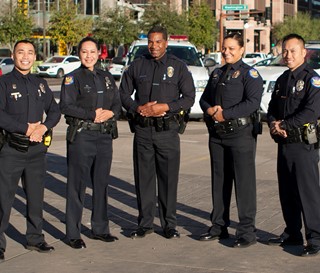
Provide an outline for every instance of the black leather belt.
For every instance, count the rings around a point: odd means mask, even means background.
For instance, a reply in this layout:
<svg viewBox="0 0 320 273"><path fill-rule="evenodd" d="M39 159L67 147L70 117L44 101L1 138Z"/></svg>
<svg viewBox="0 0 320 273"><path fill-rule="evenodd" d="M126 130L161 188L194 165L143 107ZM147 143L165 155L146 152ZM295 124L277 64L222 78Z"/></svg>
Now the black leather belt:
<svg viewBox="0 0 320 273"><path fill-rule="evenodd" d="M84 122L81 123L81 128L86 130L95 131L99 131L107 125L104 123L96 123L84 121Z"/></svg>
<svg viewBox="0 0 320 273"><path fill-rule="evenodd" d="M216 133L221 136L235 132L235 129L246 125L252 123L252 119L249 117L242 117L244 118L240 118L228 120L221 122L215 122L213 126L215 133Z"/></svg>

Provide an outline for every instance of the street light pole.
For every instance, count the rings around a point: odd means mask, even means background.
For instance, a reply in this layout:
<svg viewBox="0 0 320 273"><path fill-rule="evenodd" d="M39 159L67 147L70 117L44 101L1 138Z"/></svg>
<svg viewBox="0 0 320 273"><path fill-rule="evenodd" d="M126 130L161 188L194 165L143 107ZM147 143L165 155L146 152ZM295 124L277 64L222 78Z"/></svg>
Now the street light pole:
<svg viewBox="0 0 320 273"><path fill-rule="evenodd" d="M42 0L43 8L43 61L47 60L46 59L46 0Z"/></svg>

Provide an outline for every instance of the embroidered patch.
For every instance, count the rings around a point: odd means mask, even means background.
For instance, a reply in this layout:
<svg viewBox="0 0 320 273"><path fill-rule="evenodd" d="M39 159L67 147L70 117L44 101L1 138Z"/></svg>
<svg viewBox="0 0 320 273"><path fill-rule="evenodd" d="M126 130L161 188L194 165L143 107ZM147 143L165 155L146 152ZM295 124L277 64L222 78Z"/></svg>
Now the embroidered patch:
<svg viewBox="0 0 320 273"><path fill-rule="evenodd" d="M74 83L74 77L72 76L67 76L65 79L64 85L65 84L66 85L70 85Z"/></svg>
<svg viewBox="0 0 320 273"><path fill-rule="evenodd" d="M256 71L258 70L252 69L249 71L250 76L253 78L258 78L259 76L258 72Z"/></svg>
<svg viewBox="0 0 320 273"><path fill-rule="evenodd" d="M314 87L319 88L320 88L320 77L314 76L316 77L311 78L311 83Z"/></svg>

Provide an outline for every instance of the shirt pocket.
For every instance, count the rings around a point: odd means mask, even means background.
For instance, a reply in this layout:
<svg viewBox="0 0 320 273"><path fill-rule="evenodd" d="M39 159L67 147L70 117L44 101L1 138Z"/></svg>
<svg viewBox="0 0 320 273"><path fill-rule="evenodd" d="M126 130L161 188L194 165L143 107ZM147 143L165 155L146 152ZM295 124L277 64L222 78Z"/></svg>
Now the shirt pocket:
<svg viewBox="0 0 320 273"><path fill-rule="evenodd" d="M21 94L21 93L17 91L15 92L10 92L12 93L8 94L7 103L7 107L8 113L13 114L21 114L26 112L27 102L27 95L25 94Z"/></svg>

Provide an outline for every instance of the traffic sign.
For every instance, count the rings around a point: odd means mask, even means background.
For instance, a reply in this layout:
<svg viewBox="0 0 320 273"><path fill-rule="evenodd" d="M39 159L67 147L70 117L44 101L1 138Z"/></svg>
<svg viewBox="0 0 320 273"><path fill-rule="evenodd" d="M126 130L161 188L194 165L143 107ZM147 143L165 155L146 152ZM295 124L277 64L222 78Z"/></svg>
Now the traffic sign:
<svg viewBox="0 0 320 273"><path fill-rule="evenodd" d="M248 5L242 4L233 4L231 5L223 5L222 8L223 10L228 11L233 11L248 10Z"/></svg>

